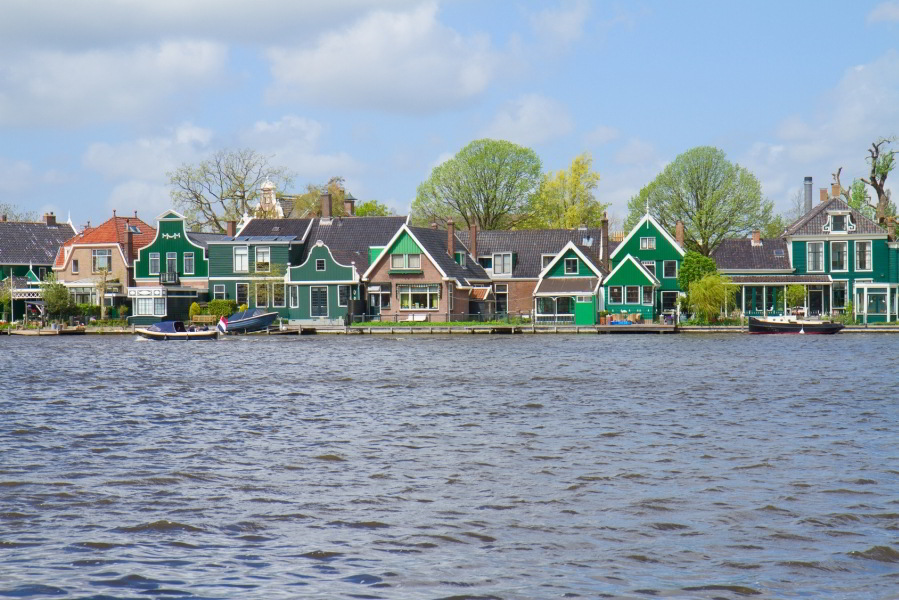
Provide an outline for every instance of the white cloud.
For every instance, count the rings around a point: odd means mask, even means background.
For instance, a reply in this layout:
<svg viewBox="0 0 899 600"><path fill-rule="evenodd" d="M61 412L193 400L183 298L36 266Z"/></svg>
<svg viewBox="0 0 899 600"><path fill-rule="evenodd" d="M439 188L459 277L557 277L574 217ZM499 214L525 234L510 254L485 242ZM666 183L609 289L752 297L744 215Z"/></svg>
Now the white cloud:
<svg viewBox="0 0 899 600"><path fill-rule="evenodd" d="M11 160L0 157L0 192L5 193L11 193L23 191L28 188L29 185L34 183L35 176L34 170L30 163L22 160Z"/></svg>
<svg viewBox="0 0 899 600"><path fill-rule="evenodd" d="M867 17L867 21L870 23L885 22L899 22L899 1L893 0L880 3L871 10Z"/></svg>
<svg viewBox="0 0 899 600"><path fill-rule="evenodd" d="M531 16L531 25L538 36L554 45L564 47L581 38L586 21L590 13L590 4L585 0L572 0L555 9L545 9L536 13Z"/></svg>
<svg viewBox="0 0 899 600"><path fill-rule="evenodd" d="M223 72L227 55L224 45L208 42L184 41L166 41L150 45L143 45L126 49L92 50L77 52L39 50L21 55L7 55L0 59L0 124L21 126L26 124L74 126L101 121L130 119L156 109L163 102L179 92L201 89L213 83Z"/></svg>
<svg viewBox="0 0 899 600"><path fill-rule="evenodd" d="M514 101L507 104L502 108L482 133L483 137L508 140L526 146L537 145L566 135L572 131L573 123L566 107L559 102L538 94L527 94Z"/></svg>
<svg viewBox="0 0 899 600"><path fill-rule="evenodd" d="M351 26L322 34L311 47L274 46L268 52L274 84L268 91L268 98L278 101L314 101L331 106L374 108L387 111L422 113L460 105L481 94L488 86L496 68L498 59L485 36L464 37L437 20L437 4L428 2L406 12L375 11L365 16Z"/></svg>
<svg viewBox="0 0 899 600"><path fill-rule="evenodd" d="M144 221L155 225L153 219L167 210L173 208L167 185L137 180L129 180L114 186L111 191L107 200L107 207L111 210L116 210L120 216L128 216L137 211L138 216Z"/></svg>
<svg viewBox="0 0 899 600"><path fill-rule="evenodd" d="M617 139L620 134L616 128L604 125L600 125L588 132L584 136L584 142L589 145L598 146L606 144Z"/></svg>
<svg viewBox="0 0 899 600"><path fill-rule="evenodd" d="M616 163L627 166L645 164L657 160L657 154L653 144L638 138L631 138L619 149L614 158Z"/></svg>

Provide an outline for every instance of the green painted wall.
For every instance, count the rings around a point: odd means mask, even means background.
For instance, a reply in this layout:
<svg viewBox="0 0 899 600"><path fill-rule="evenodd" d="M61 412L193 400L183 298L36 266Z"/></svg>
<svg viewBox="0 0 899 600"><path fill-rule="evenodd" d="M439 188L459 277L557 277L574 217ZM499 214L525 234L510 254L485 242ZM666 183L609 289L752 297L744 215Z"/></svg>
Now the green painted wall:
<svg viewBox="0 0 899 600"><path fill-rule="evenodd" d="M660 311L660 290L656 288L654 296L654 305L645 305L641 303L631 304L624 303L620 304L610 304L609 287L616 286L626 287L631 286L636 286L640 288L640 296L642 300L642 287L653 284L632 261L628 260L620 269L602 283L606 300L604 309L613 314L624 312L631 314L640 312L646 320L653 320ZM626 300L626 290L622 289L622 300Z"/></svg>
<svg viewBox="0 0 899 600"><path fill-rule="evenodd" d="M597 321L597 313L598 313L596 297L591 295L589 302L581 302L575 301L575 325L595 325Z"/></svg>
<svg viewBox="0 0 899 600"><path fill-rule="evenodd" d="M547 275L546 278L567 277L596 277L596 275L584 261L580 259L574 250L569 249L565 253L553 266ZM578 261L578 270L576 274L565 274L565 259L574 258Z"/></svg>
<svg viewBox="0 0 899 600"><path fill-rule="evenodd" d="M407 232L403 232L400 236L388 250L388 254L421 254L423 253L421 249L414 240Z"/></svg>
<svg viewBox="0 0 899 600"><path fill-rule="evenodd" d="M382 247L369 247L369 264L373 264L385 249Z"/></svg>
<svg viewBox="0 0 899 600"><path fill-rule="evenodd" d="M180 277L196 277L203 278L208 277L209 271L208 261L204 256L204 249L191 243L188 238L184 220L180 219L170 220L163 219L157 222L157 234L152 244L138 250L138 260L135 264L135 279L158 279L158 274L151 275L149 271L149 254L158 252L160 256L160 272L166 272L166 254L170 252L177 252L177 269ZM194 255L194 274L186 274L184 270L184 255L183 254L191 251Z"/></svg>
<svg viewBox="0 0 899 600"><path fill-rule="evenodd" d="M275 265L281 265L281 275L286 268L291 251L287 244L271 245L263 243L251 244L210 244L208 252L209 260L209 277L224 277L245 276L255 274L255 267L256 247L269 247L271 263ZM242 272L238 273L233 270L233 250L234 246L248 246L248 272ZM264 276L270 274L260 274Z"/></svg>
<svg viewBox="0 0 899 600"><path fill-rule="evenodd" d="M29 270L29 265L0 265L0 280L6 279L11 273L15 276L20 277L25 277ZM34 265L35 272L38 272L40 266L46 266L48 273L51 269L51 265Z"/></svg>
<svg viewBox="0 0 899 600"><path fill-rule="evenodd" d="M353 281L353 267L342 266L334 261L327 247L328 246L314 246L310 249L307 260L304 264L290 268L290 282L323 281ZM325 271L316 270L316 260L325 260Z"/></svg>
<svg viewBox="0 0 899 600"><path fill-rule="evenodd" d="M328 287L328 319L343 319L349 310L349 301L346 306L338 306L338 284L327 284L323 285L307 284L297 285L299 297L299 307L293 308L289 308L286 315L289 319L298 320L307 320L312 318L310 314L311 310L311 287ZM358 298L358 287L352 284L349 291L350 297L356 297L356 313L364 312L364 304ZM289 302L289 291L288 293L288 304Z"/></svg>
<svg viewBox="0 0 899 600"><path fill-rule="evenodd" d="M891 262L891 254L895 255L897 251L889 248L886 240L881 239L873 240L866 239L862 236L849 236L844 240L848 242L848 271L831 271L831 241L844 241L835 237L836 239L824 240L824 272L809 273L807 269L807 245L810 241L800 240L792 240L792 264L796 274L820 274L829 275L835 280L848 280L850 288L848 292L852 293L854 289L854 280L859 279L871 279L876 282L896 282L897 273ZM871 241L872 265L873 269L869 271L856 271L856 240L863 241Z"/></svg>
<svg viewBox="0 0 899 600"><path fill-rule="evenodd" d="M683 258L675 246L670 243L665 236L651 221L647 220L633 235L623 247L619 246L616 250L617 254L610 261L610 271L629 254L639 261L656 261L656 275L661 285L660 290L669 291L681 291L675 278L664 278L664 261L669 260L678 261L678 272ZM655 250L640 250L640 238L651 237L655 238Z"/></svg>
<svg viewBox="0 0 899 600"><path fill-rule="evenodd" d="M653 282L635 265L630 260L619 269L612 275L604 280L603 286L640 285L640 286L649 285L653 285Z"/></svg>

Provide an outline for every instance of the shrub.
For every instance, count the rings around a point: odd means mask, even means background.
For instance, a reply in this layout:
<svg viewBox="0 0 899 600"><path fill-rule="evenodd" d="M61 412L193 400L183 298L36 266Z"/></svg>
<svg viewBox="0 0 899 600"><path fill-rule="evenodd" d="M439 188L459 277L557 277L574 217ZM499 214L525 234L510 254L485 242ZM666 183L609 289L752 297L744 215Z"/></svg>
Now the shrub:
<svg viewBox="0 0 899 600"><path fill-rule="evenodd" d="M689 292L689 303L699 321L704 322L710 322L717 321L724 307L734 302L735 286L731 285L730 281L727 277L716 274L709 274L691 284Z"/></svg>
<svg viewBox="0 0 899 600"><path fill-rule="evenodd" d="M193 302L189 308L189 317L192 321L197 315L204 314L204 311L197 302Z"/></svg>
<svg viewBox="0 0 899 600"><path fill-rule="evenodd" d="M217 299L208 302L206 309L205 314L212 315L219 317L224 316L229 316L235 312L237 312L237 306L235 300Z"/></svg>
<svg viewBox="0 0 899 600"><path fill-rule="evenodd" d="M806 288L801 285L795 284L789 286L786 291L786 297L788 306L792 308L803 306L805 302L806 292Z"/></svg>
<svg viewBox="0 0 899 600"><path fill-rule="evenodd" d="M88 303L78 303L77 306L77 313L81 316L88 318L92 317L99 318L100 314L100 306Z"/></svg>

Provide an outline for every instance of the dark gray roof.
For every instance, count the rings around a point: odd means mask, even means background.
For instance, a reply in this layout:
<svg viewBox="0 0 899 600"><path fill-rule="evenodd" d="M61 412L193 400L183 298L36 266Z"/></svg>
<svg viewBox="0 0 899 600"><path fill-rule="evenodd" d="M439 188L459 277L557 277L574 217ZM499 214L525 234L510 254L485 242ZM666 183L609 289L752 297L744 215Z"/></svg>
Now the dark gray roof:
<svg viewBox="0 0 899 600"><path fill-rule="evenodd" d="M442 270L450 277L454 278L462 285L468 285L471 280L490 280L489 276L477 262L472 260L466 260L464 267L458 264L448 253L447 248L448 236L447 231L418 227L410 227L409 229L434 259ZM455 251L468 253L468 246L461 241L459 232L455 234Z"/></svg>
<svg viewBox="0 0 899 600"><path fill-rule="evenodd" d="M239 237L258 237L262 236L286 238L294 238L300 241L309 226L310 219L252 219L239 233Z"/></svg>
<svg viewBox="0 0 899 600"><path fill-rule="evenodd" d="M224 234L218 233L196 232L189 232L187 234L190 241L206 249L208 242L213 241L221 241L229 238Z"/></svg>
<svg viewBox="0 0 899 600"><path fill-rule="evenodd" d="M598 265L599 260L601 229L591 229L582 230L554 229L497 231L477 231L477 253L482 256L500 252L514 252L517 256L513 267L512 278L537 278L542 270L542 254L557 254L568 242L574 242ZM470 231L462 230L456 234L467 247L470 240ZM584 238L590 238L592 245L583 244Z"/></svg>
<svg viewBox="0 0 899 600"><path fill-rule="evenodd" d="M713 252L712 257L715 261L718 269L723 270L792 270L787 249L787 242L781 238L761 239L761 246L753 246L750 238L724 239Z"/></svg>
<svg viewBox="0 0 899 600"><path fill-rule="evenodd" d="M880 227L873 221L854 209L850 208L846 202L836 196L827 201L819 203L787 228L784 234L789 236L800 235L820 235L825 233L823 229L828 219L827 210L850 210L856 229L850 233L859 234L886 234L885 230Z"/></svg>
<svg viewBox="0 0 899 600"><path fill-rule="evenodd" d="M756 284L760 285L765 284L781 285L800 284L829 283L833 280L827 275L805 275L786 274L782 275L735 275L730 277L732 283L739 284Z"/></svg>
<svg viewBox="0 0 899 600"><path fill-rule="evenodd" d="M60 246L77 234L69 223L61 223L51 227L42 222L22 222L0 221L0 264L43 265L53 265Z"/></svg>
<svg viewBox="0 0 899 600"><path fill-rule="evenodd" d="M299 264L305 262L311 249L320 240L327 246L335 260L344 265L355 263L358 273L362 273L369 267L369 247L374 246L385 246L393 237L406 221L406 216L391 216L387 217L336 217L329 220L315 219L302 255Z"/></svg>
<svg viewBox="0 0 899 600"><path fill-rule="evenodd" d="M598 278L594 277L559 277L555 278L549 278L541 280L534 292L535 295L544 294L592 294L598 283Z"/></svg>

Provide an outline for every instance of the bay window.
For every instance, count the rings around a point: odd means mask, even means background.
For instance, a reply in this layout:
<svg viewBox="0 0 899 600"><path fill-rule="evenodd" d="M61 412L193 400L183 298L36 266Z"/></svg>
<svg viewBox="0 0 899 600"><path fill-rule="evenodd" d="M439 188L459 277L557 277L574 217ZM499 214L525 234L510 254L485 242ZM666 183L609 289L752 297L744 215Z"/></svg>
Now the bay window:
<svg viewBox="0 0 899 600"><path fill-rule="evenodd" d="M417 309L432 310L437 310L439 307L439 300L440 288L439 284L414 284L412 285L397 285L397 293L400 303L400 310L413 310Z"/></svg>

